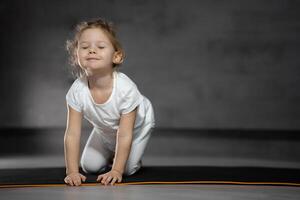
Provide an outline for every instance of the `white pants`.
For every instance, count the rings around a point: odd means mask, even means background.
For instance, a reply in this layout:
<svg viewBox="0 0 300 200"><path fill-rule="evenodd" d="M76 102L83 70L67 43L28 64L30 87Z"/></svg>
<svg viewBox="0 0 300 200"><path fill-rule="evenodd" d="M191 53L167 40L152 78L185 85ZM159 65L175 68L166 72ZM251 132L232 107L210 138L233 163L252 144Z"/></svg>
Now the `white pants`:
<svg viewBox="0 0 300 200"><path fill-rule="evenodd" d="M83 170L87 173L100 173L104 171L108 166L108 165L112 163L115 152L115 143L108 142L103 135L94 129L88 139L82 154L81 161L81 166ZM152 127L144 127L143 130L145 137L141 138L138 138L132 142L131 150L125 168L124 175L131 175L140 169L141 165L141 159L152 132ZM144 131L147 131L146 135Z"/></svg>

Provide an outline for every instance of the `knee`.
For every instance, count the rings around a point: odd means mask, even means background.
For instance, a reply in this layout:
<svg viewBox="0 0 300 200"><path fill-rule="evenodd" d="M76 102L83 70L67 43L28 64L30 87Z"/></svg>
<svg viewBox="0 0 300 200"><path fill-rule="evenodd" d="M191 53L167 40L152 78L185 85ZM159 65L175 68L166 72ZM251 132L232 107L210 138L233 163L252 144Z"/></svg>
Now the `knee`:
<svg viewBox="0 0 300 200"><path fill-rule="evenodd" d="M82 168L85 173L95 173L99 172L104 171L107 164L107 161L105 157L97 152L91 148L85 152L86 153L82 155L80 163Z"/></svg>
<svg viewBox="0 0 300 200"><path fill-rule="evenodd" d="M139 162L134 164L130 163L127 163L125 168L124 175L128 176L132 175L138 171L141 167L141 162Z"/></svg>

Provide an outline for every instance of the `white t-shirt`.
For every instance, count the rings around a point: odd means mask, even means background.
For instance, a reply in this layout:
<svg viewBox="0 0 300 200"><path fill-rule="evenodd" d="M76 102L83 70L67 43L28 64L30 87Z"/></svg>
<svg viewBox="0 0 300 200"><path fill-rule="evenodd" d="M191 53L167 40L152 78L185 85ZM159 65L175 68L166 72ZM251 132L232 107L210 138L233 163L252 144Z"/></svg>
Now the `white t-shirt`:
<svg viewBox="0 0 300 200"><path fill-rule="evenodd" d="M155 123L153 109L150 101L140 93L135 83L127 76L123 73L115 71L113 73L113 87L111 95L106 102L102 104L98 104L94 102L89 89L87 79L84 77L76 79L70 88L66 96L67 104L77 111L82 113L84 117L94 126L94 128L99 130L106 135L115 136L118 129L121 115L131 112L138 106L137 113L134 129L134 138L145 136L141 134L148 134L141 131L143 127L148 126L154 127Z"/></svg>

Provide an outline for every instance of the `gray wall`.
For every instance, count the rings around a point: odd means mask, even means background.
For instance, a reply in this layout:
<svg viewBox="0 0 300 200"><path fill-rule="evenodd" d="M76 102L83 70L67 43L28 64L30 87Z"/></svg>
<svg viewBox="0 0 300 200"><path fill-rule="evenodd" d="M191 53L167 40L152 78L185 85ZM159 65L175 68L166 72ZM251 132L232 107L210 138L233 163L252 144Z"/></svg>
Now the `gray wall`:
<svg viewBox="0 0 300 200"><path fill-rule="evenodd" d="M300 54L300 1L285 0L279 1L247 0L218 1L214 0L162 1L139 0L123 1L108 1L92 0L76 1L4 0L0 2L1 24L0 43L1 69L0 127L14 126L21 127L63 127L66 121L65 96L72 80L67 69L67 55L64 49L65 40L70 38L72 29L78 21L100 16L113 21L118 25L119 35L127 54L122 70L136 82L141 92L153 102L158 127L189 128L241 128L300 129Z"/></svg>

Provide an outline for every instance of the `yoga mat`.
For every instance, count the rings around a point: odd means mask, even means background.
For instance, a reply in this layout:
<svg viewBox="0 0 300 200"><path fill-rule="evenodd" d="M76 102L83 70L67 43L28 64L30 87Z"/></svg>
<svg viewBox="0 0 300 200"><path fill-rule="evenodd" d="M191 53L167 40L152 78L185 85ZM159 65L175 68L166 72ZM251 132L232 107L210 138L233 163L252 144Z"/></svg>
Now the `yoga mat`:
<svg viewBox="0 0 300 200"><path fill-rule="evenodd" d="M173 166L153 167L147 166L141 168L138 172L130 176L123 176L123 180L121 185L144 184L235 184L258 185L275 185L300 186L300 169L273 168L255 167L207 167L187 166L179 167ZM0 169L0 188L11 187L41 186L43 185L47 186L54 185L65 185L63 180L65 176L65 168L31 168L27 169ZM87 178L85 184L95 185L96 183L97 174L86 174L81 171Z"/></svg>

